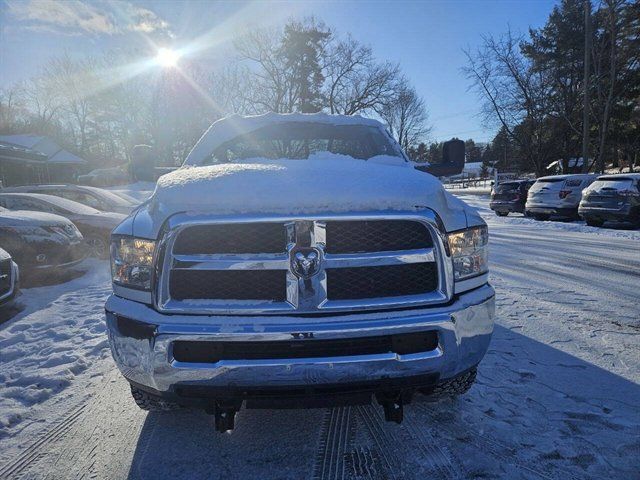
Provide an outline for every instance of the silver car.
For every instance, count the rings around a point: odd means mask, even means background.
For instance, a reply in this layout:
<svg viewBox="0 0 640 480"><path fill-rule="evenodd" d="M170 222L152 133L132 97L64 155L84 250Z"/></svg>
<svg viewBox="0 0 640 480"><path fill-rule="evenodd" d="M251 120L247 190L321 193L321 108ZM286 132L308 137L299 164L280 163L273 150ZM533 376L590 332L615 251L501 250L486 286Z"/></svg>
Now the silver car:
<svg viewBox="0 0 640 480"><path fill-rule="evenodd" d="M597 178L597 174L573 174L542 177L538 178L529 190L525 207L525 214L539 220L547 220L552 216L556 216L573 219L578 217L578 206L581 200L582 190L590 185Z"/></svg>

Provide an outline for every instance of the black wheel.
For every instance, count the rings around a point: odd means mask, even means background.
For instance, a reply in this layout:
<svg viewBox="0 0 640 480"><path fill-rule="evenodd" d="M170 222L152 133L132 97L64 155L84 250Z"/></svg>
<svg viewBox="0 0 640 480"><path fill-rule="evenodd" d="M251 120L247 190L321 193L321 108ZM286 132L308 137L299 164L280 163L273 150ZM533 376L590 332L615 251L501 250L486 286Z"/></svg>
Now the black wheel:
<svg viewBox="0 0 640 480"><path fill-rule="evenodd" d="M433 394L443 396L455 396L465 394L472 386L475 381L477 374L477 369L474 368L468 372L452 379L443 382L437 385L433 391Z"/></svg>
<svg viewBox="0 0 640 480"><path fill-rule="evenodd" d="M85 242L88 248L90 256L95 257L101 259L107 259L109 255L109 247L108 243L105 238L95 235L91 235L85 238Z"/></svg>
<svg viewBox="0 0 640 480"><path fill-rule="evenodd" d="M509 212L497 211L495 212L497 216L504 217L508 216Z"/></svg>
<svg viewBox="0 0 640 480"><path fill-rule="evenodd" d="M534 219L541 221L545 221L549 219L551 215L547 214L539 214L533 213L535 214L532 214Z"/></svg>
<svg viewBox="0 0 640 480"><path fill-rule="evenodd" d="M172 411L182 409L183 407L177 403L169 402L148 393L130 384L132 397L140 409L147 411Z"/></svg>
<svg viewBox="0 0 640 480"><path fill-rule="evenodd" d="M472 386L475 381L477 374L477 369L475 368L470 370L464 374L449 380L446 380L438 384L434 387L430 389L427 389L420 391L424 394L434 399L461 395L465 394Z"/></svg>
<svg viewBox="0 0 640 480"><path fill-rule="evenodd" d="M599 219L591 218L587 217L586 216L585 221L588 226L598 227L602 227L602 226L604 223L604 221Z"/></svg>

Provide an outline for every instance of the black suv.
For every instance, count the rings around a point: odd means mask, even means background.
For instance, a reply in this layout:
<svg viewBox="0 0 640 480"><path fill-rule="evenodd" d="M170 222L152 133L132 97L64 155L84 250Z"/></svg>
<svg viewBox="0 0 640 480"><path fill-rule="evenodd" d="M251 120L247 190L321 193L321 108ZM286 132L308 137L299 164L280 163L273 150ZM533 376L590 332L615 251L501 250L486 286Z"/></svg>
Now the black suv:
<svg viewBox="0 0 640 480"><path fill-rule="evenodd" d="M496 184L493 188L491 193L490 208L499 216L506 216L511 212L524 213L528 190L533 184L534 180L514 180Z"/></svg>

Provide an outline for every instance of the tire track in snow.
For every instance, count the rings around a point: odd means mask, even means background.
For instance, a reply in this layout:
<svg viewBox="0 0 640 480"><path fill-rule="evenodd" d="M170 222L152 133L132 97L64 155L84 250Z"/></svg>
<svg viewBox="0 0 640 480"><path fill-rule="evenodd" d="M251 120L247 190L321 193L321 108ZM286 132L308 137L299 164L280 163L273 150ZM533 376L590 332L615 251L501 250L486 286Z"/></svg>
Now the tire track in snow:
<svg viewBox="0 0 640 480"><path fill-rule="evenodd" d="M86 407L84 403L80 406L72 409L62 420L40 434L40 438L29 446L11 462L0 468L0 478L18 478L25 473L47 455L47 447L65 436L67 433L83 414Z"/></svg>
<svg viewBox="0 0 640 480"><path fill-rule="evenodd" d="M450 479L467 478L462 469L453 463L452 456L447 450L445 446L443 449L441 440L435 438L428 426L421 425L419 421L413 414L405 415L405 419L403 423L416 444L422 451L430 466L431 473L438 475L438 478Z"/></svg>
<svg viewBox="0 0 640 480"><path fill-rule="evenodd" d="M312 479L317 480L326 480L343 479L348 478L347 465L345 461L348 452L350 451L355 429L354 414L352 407L337 407L327 410L323 422L321 433L321 439L319 445Z"/></svg>
<svg viewBox="0 0 640 480"><path fill-rule="evenodd" d="M402 443L393 433L390 429L385 427L379 413L374 406L368 405L366 406L358 406L358 413L375 446L375 451L379 453L381 468L385 470L380 472L379 478L389 478L394 479L403 478L402 467L403 462L398 454L397 447Z"/></svg>
<svg viewBox="0 0 640 480"><path fill-rule="evenodd" d="M436 413L428 406L424 404L417 404L417 409L428 416L430 422L441 425L442 430L454 435L458 438L464 438L466 442L474 447L478 450L506 463L528 472L542 479L549 480L554 480L561 478L564 480L588 480L594 478L582 473L580 477L573 474L575 473L558 466L553 466L553 470L561 474L559 476L551 472L549 468L552 464L547 464L547 471L542 471L538 469L539 462L529 461L518 458L516 450L488 435L485 431L483 435L476 435L470 436L467 428L458 422L450 421L445 423L438 419ZM434 442L439 441L434 439Z"/></svg>

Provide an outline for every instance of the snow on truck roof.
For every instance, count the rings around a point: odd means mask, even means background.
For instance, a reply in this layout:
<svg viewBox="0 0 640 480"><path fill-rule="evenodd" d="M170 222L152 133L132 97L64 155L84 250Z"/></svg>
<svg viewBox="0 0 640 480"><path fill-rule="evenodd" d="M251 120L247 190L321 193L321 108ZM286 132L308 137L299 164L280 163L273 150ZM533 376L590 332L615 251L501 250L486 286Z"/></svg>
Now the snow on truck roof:
<svg viewBox="0 0 640 480"><path fill-rule="evenodd" d="M185 160L184 165L196 165L220 145L240 135L254 131L266 126L282 123L315 123L340 126L353 125L376 127L385 130L383 124L376 120L364 118L358 115L352 116L321 113L307 114L298 113L282 114L270 112L262 115L250 116L233 115L219 120L213 123L198 141Z"/></svg>

